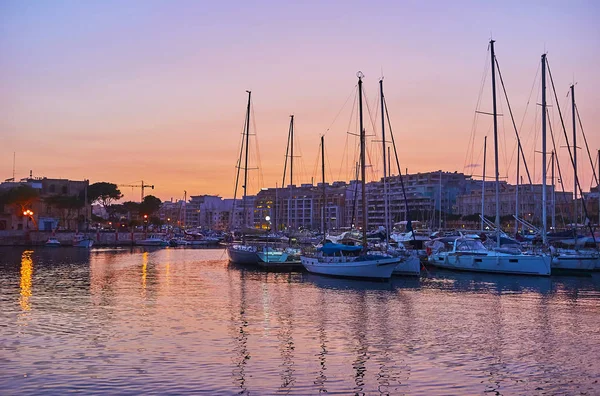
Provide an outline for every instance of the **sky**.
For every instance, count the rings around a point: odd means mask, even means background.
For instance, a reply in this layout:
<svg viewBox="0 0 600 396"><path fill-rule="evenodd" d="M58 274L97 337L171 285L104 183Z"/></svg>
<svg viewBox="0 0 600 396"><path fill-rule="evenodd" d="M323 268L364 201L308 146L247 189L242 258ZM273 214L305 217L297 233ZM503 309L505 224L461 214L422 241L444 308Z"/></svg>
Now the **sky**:
<svg viewBox="0 0 600 396"><path fill-rule="evenodd" d="M281 186L290 115L295 114L295 185L320 178L319 139L325 133L327 181L348 179L353 173L357 132L355 104L356 72L362 70L367 101L365 123L369 137L370 180L382 175L378 102L379 79L383 76L387 104L403 172L456 171L481 176L483 137L488 135L487 176L493 175L493 136L491 116L476 115L475 111L492 112L488 43L493 37L501 71L534 181L541 182L541 138L539 65L541 53L547 53L559 101L558 107L549 88L549 111L566 190L572 190L573 174L560 125L559 106L571 140L570 84L575 82L577 104L594 162L600 145L600 79L597 72L600 59L600 3L593 1L487 1L305 1L301 2L261 1L247 2L227 1L0 1L0 180L12 177L14 152L16 156L16 178L33 176L134 184L141 180L156 187L151 193L166 200L207 193L232 198L248 91L252 90L251 159L248 193L255 193L262 187ZM504 180L515 182L515 136L500 85L498 91L500 173ZM578 136L580 176L585 191L591 186L592 173L582 137ZM122 187L126 199L139 200L139 189Z"/></svg>

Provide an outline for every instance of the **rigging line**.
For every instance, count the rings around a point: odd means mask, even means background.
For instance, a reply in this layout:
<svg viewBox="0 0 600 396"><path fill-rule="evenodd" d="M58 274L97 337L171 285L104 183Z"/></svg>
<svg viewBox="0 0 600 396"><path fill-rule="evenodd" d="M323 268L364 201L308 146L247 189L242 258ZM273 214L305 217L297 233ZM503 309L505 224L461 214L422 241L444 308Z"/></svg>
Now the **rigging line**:
<svg viewBox="0 0 600 396"><path fill-rule="evenodd" d="M349 154L350 156L349 147L350 133L352 122L353 117L355 113L356 107L358 100L357 96L358 94L358 87L356 84L353 89L354 91L354 98L348 123L346 129L346 140L345 144L346 162L346 168L344 166L344 157L342 157L342 161L341 165L339 169L339 173L338 180L345 180L349 179L349 173L345 174L342 178L342 173L344 169L348 172L349 164ZM356 147L354 147L354 159L356 156ZM358 118L358 112L355 117Z"/></svg>
<svg viewBox="0 0 600 396"><path fill-rule="evenodd" d="M371 125L373 131L376 131L376 126L371 110L365 88L363 87L363 93L366 109L367 107L367 113L369 116L369 118Z"/></svg>
<svg viewBox="0 0 600 396"><path fill-rule="evenodd" d="M286 187L285 183L287 171L287 167L289 156L290 143L292 131L292 126L291 121L288 128L288 138L286 148L286 149L283 172L282 185L281 183L282 189Z"/></svg>
<svg viewBox="0 0 600 396"><path fill-rule="evenodd" d="M239 182L241 167L241 161L243 153L244 147L244 132L246 129L246 117L244 117L244 121L242 129L240 148L240 153L238 157L237 166L236 164L237 171L236 175L234 191L232 209L232 214L229 227L231 228L233 225L234 216L236 204L237 192Z"/></svg>
<svg viewBox="0 0 600 396"><path fill-rule="evenodd" d="M555 155L555 160L557 167L559 180L560 180L561 189L563 193L562 196L565 207L568 203L566 197L566 193L563 180L562 173L560 165L560 160L559 162L556 148L555 139L551 122L548 122L549 127L550 131L553 148ZM563 221L564 223L564 219L563 217ZM547 111L548 113L548 108Z"/></svg>
<svg viewBox="0 0 600 396"><path fill-rule="evenodd" d="M410 211L409 209L407 197L400 165L399 159L395 142L394 135L392 130L391 121L389 116L389 112L387 108L387 101L383 98L384 107L388 124L388 130L392 140L392 145L393 145L396 162L398 169L398 175L401 185L404 200L407 225L411 220ZM416 243L416 237L414 231L412 234L414 243Z"/></svg>
<svg viewBox="0 0 600 396"><path fill-rule="evenodd" d="M504 119L506 117L501 117L501 123L503 146L500 147L503 148L502 153L504 161L505 173L506 177L508 177L509 167L507 160L506 133L506 131ZM500 110L501 114L504 114L503 103L502 105L502 100L499 100Z"/></svg>
<svg viewBox="0 0 600 396"><path fill-rule="evenodd" d="M582 202L582 206L586 219L590 219L585 202L585 200L578 176L575 173L574 177L576 186L579 191ZM566 130L560 107L557 106L559 110L559 113L563 130L566 140L571 163L575 170L575 163L573 155L570 150ZM558 100L555 87L549 65L546 58L546 64L548 67L548 74L549 74L556 102L558 103ZM596 250L600 250L596 242L597 242L594 233L595 230L592 228L591 221L588 222L588 227L592 235L593 242L596 247ZM572 150L576 150L575 146Z"/></svg>
<svg viewBox="0 0 600 396"><path fill-rule="evenodd" d="M575 108L577 117L578 119L581 132L584 139L585 144L592 171L593 179L595 180L596 184L596 185L600 184L596 175L595 168L594 164L593 163L586 136L584 132L582 122L580 117L578 108L577 104L575 104Z"/></svg>
<svg viewBox="0 0 600 396"><path fill-rule="evenodd" d="M522 152L523 161L528 178L531 184L531 179L529 171L525 157L523 153L523 149L521 143L518 131L515 122L512 110L507 93L501 72L500 71L499 63L496 56L494 60L497 67L498 73L505 97L507 102L507 106L510 114L512 123L514 128L518 144L521 154Z"/></svg>
<svg viewBox="0 0 600 396"><path fill-rule="evenodd" d="M263 185L264 178L262 172L262 167L258 141L258 137L256 125L256 119L254 111L254 106L251 107L252 115L252 123L254 130L254 138L256 149L256 159L257 165L256 169L258 170L257 181L258 186L256 187L258 191Z"/></svg>
<svg viewBox="0 0 600 396"><path fill-rule="evenodd" d="M357 85L355 85L352 89L350 93L346 99L344 103L334 118L332 122L326 130L323 135L324 137L331 128L345 107L353 93L356 97L356 91Z"/></svg>
<svg viewBox="0 0 600 396"><path fill-rule="evenodd" d="M469 157L472 164L473 160L473 156L472 152L474 148L475 135L478 115L477 111L479 110L483 93L486 78L489 66L489 62L486 60L488 59L489 45L487 50L484 65L484 70L482 75L478 97L475 108L469 139L467 146L467 152L465 156L465 161L463 167L463 173L466 167L468 161L469 163ZM468 155L471 154L471 157Z"/></svg>

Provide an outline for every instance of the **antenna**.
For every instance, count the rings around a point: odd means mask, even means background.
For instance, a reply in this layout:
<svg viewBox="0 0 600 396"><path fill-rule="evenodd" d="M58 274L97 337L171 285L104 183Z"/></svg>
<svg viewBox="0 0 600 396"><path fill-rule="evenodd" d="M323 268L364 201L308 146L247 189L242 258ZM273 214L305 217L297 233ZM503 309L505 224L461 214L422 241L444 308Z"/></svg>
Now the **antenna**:
<svg viewBox="0 0 600 396"><path fill-rule="evenodd" d="M16 156L16 152L13 152L13 169L12 176L14 182L15 180L15 170Z"/></svg>

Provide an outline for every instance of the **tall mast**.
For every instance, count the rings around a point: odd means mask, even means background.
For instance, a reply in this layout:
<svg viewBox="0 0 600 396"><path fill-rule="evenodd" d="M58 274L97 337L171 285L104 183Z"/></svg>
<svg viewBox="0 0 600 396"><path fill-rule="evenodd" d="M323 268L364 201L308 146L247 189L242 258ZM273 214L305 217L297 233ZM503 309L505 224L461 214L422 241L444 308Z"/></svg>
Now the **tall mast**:
<svg viewBox="0 0 600 396"><path fill-rule="evenodd" d="M541 58L542 80L542 226L542 241L545 246L547 242L547 194L546 187L547 179L546 160L546 119L547 115L546 92L546 54L543 54Z"/></svg>
<svg viewBox="0 0 600 396"><path fill-rule="evenodd" d="M247 224L247 187L248 165L249 143L250 117L251 91L245 91L248 93L247 112L246 116L245 145L245 152L244 173L243 196L243 217L244 215L243 223L245 227ZM244 235L244 233L241 234Z"/></svg>
<svg viewBox="0 0 600 396"><path fill-rule="evenodd" d="M496 95L495 66L494 40L490 40L491 54L491 71L492 87L493 109L494 142L495 160L495 198L496 204L495 225L497 232L497 247L500 248L500 213L499 190L499 162L498 153L499 149L498 140L497 114Z"/></svg>
<svg viewBox="0 0 600 396"><path fill-rule="evenodd" d="M518 221L519 213L519 191L520 185L519 181L520 173L520 160L521 148L519 144L518 147L517 161L516 180L516 185L515 208L515 235L519 234L518 233L519 225L519 219Z"/></svg>
<svg viewBox="0 0 600 396"><path fill-rule="evenodd" d="M551 219L552 223L551 228L554 232L556 228L556 206L555 183L555 154L554 149L551 153L551 168L552 190L552 215Z"/></svg>
<svg viewBox="0 0 600 396"><path fill-rule="evenodd" d="M326 196L325 173L325 165L324 142L324 134L321 137L321 152L322 170L321 168L322 174L322 214L321 218L322 224L321 230L325 238L326 230L326 224L325 220L326 214Z"/></svg>
<svg viewBox="0 0 600 396"><path fill-rule="evenodd" d="M362 218L362 226L363 230L362 234L363 238L363 253L366 253L367 249L367 214L366 191L366 184L365 179L366 179L365 144L366 137L365 136L365 131L363 127L363 115L362 92L362 81L363 73L359 71L357 74L358 80L359 102L359 116L360 138L360 148L361 170Z"/></svg>
<svg viewBox="0 0 600 396"><path fill-rule="evenodd" d="M382 129L382 146L383 168L383 180L384 202L384 225L386 236L386 250L389 243L389 235L390 231L389 222L389 207L388 203L387 182L386 155L385 121L384 101L383 82L383 78L379 80L380 88L381 115Z"/></svg>
<svg viewBox="0 0 600 396"><path fill-rule="evenodd" d="M577 173L577 146L576 141L577 137L576 130L576 120L575 99L574 84L570 85L571 94L572 114L573 122L572 120L573 140L573 157L574 179L574 189L573 210L575 225L576 229L578 222L578 215L577 208L578 210L577 199L578 182Z"/></svg>
<svg viewBox="0 0 600 396"><path fill-rule="evenodd" d="M438 229L441 230L442 228L442 170L440 170L439 173L439 224Z"/></svg>
<svg viewBox="0 0 600 396"><path fill-rule="evenodd" d="M486 168L487 136L485 136L484 139L484 151L483 166L482 187L481 209L481 231L483 232L484 228L484 224L485 206L484 202L485 200L485 186Z"/></svg>
<svg viewBox="0 0 600 396"><path fill-rule="evenodd" d="M291 115L290 118L290 176L290 197L288 207L288 230L292 228L292 215L294 214L294 210L292 208L292 204L294 203L293 194L293 168L294 148L294 144L293 146L294 139L293 135L294 131L294 115Z"/></svg>

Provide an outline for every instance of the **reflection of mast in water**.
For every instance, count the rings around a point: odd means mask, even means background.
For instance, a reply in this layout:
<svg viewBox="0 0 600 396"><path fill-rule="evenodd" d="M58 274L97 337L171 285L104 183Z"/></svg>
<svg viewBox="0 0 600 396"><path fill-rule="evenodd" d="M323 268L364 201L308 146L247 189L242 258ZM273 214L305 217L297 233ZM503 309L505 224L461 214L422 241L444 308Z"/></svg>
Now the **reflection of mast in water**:
<svg viewBox="0 0 600 396"><path fill-rule="evenodd" d="M230 308L231 313L230 322L230 329L231 335L234 341L233 351L235 355L232 361L236 367L232 372L234 384L241 389L237 394L249 394L246 387L245 370L246 363L250 358L247 344L248 342L248 335L247 330L248 322L246 319L246 292L245 271L228 271L229 278ZM240 273L240 298L239 311L234 303L231 293L235 288L232 282L231 275L235 273Z"/></svg>
<svg viewBox="0 0 600 396"><path fill-rule="evenodd" d="M282 385L279 390L281 392L289 392L293 386L295 381L294 372L294 351L295 347L293 339L293 314L294 308L292 304L293 299L289 292L289 289L295 286L290 282L288 282L288 295L278 299L283 306L278 315L279 327L278 325L279 330L278 334L280 354L282 359L281 370Z"/></svg>
<svg viewBox="0 0 600 396"><path fill-rule="evenodd" d="M504 332L502 313L502 294L492 294L491 297L493 301L491 309L491 324L486 321L485 328L493 332L490 336L490 338L486 344L488 345L489 349L485 354L494 358L485 371L490 373L489 379L489 383L486 387L485 393L495 392L496 394L500 394L499 390L501 386L500 384L505 377L501 372L505 363L503 360L502 351L502 347L504 344L503 336Z"/></svg>
<svg viewBox="0 0 600 396"><path fill-rule="evenodd" d="M327 369L326 366L326 356L328 352L327 347L328 342L325 327L326 329L326 310L325 291L321 289L320 293L321 297L319 306L322 307L317 310L319 316L318 329L317 329L321 351L318 354L320 368L314 384L318 386L319 394L324 393L328 393L324 383L327 381L327 377L325 373Z"/></svg>
<svg viewBox="0 0 600 396"><path fill-rule="evenodd" d="M374 320L377 331L377 342L381 353L376 357L379 364L379 371L377 375L378 389L381 394L389 395L391 393L388 390L392 382L397 380L393 373L394 363L390 354L391 344L397 345L392 339L392 335L389 331L392 327L390 322L389 305L390 307L389 294L386 294L377 299L378 315Z"/></svg>
<svg viewBox="0 0 600 396"><path fill-rule="evenodd" d="M399 349L397 353L413 354L413 347L416 343L415 334L419 334L419 329L415 329L416 320L412 298L412 293L408 292L400 292L397 297L402 307L402 323L405 327L394 326L397 331L401 331L400 337L402 337L402 340L390 339L390 343L393 345L404 345L405 351ZM408 381L410 377L411 369L410 365L405 364L404 360L395 361L395 366L400 366L398 374L395 376L394 381L403 386L408 386ZM410 393L410 389L407 389L404 393Z"/></svg>
<svg viewBox="0 0 600 396"><path fill-rule="evenodd" d="M355 353L356 351L356 358L354 361L352 366L355 371L355 383L356 385L354 389L355 394L364 394L363 390L365 385L364 381L366 373L366 368L365 363L369 358L368 349L366 341L367 336L368 322L367 305L365 299L365 291L360 291L357 295L357 303L352 305L354 312L352 316L353 322L356 325L354 331L357 343Z"/></svg>
<svg viewBox="0 0 600 396"><path fill-rule="evenodd" d="M32 251L27 250L23 252L21 259L20 282L20 306L23 311L29 311L31 308L29 304L29 299L32 294L32 282L33 262L31 257Z"/></svg>

